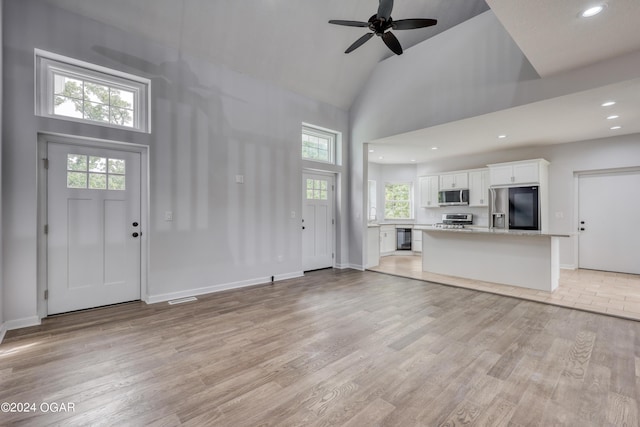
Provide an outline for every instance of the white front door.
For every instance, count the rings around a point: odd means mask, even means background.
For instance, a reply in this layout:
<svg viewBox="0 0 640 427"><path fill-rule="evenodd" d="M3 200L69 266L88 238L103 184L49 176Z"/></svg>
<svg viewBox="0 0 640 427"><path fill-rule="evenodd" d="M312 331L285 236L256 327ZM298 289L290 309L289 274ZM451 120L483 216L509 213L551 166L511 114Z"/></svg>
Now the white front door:
<svg viewBox="0 0 640 427"><path fill-rule="evenodd" d="M640 185L640 171L635 172L587 175L579 176L579 268L640 274L640 229L635 224L640 215L640 200L637 196Z"/></svg>
<svg viewBox="0 0 640 427"><path fill-rule="evenodd" d="M302 254L304 271L333 267L334 247L334 176L315 173L303 173L303 202L302 221L303 249Z"/></svg>
<svg viewBox="0 0 640 427"><path fill-rule="evenodd" d="M48 165L47 182L47 263L48 315L140 299L141 238L140 153L48 142L47 151Z"/></svg>

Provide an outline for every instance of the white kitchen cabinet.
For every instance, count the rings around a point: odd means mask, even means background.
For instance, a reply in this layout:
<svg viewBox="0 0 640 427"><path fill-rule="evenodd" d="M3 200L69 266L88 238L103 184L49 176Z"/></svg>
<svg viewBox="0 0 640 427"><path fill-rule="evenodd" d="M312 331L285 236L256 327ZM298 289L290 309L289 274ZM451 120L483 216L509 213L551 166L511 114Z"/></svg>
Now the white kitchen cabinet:
<svg viewBox="0 0 640 427"><path fill-rule="evenodd" d="M415 252L422 252L422 234L423 234L422 230L412 230L412 251Z"/></svg>
<svg viewBox="0 0 640 427"><path fill-rule="evenodd" d="M434 208L438 207L439 176L424 176L419 178L420 204L421 207L430 208Z"/></svg>
<svg viewBox="0 0 640 427"><path fill-rule="evenodd" d="M367 236L367 253L366 268L371 268L375 267L379 265L380 251L380 226L369 226Z"/></svg>
<svg viewBox="0 0 640 427"><path fill-rule="evenodd" d="M456 173L451 173L440 175L439 180L440 189L444 190L451 189L465 189L469 188L468 177L468 172L454 172Z"/></svg>
<svg viewBox="0 0 640 427"><path fill-rule="evenodd" d="M396 230L395 225L384 225L380 227L380 255L387 255L396 251Z"/></svg>
<svg viewBox="0 0 640 427"><path fill-rule="evenodd" d="M469 171L469 206L474 206L481 207L488 206L489 173L489 169L485 169L481 170Z"/></svg>
<svg viewBox="0 0 640 427"><path fill-rule="evenodd" d="M520 184L533 184L540 183L541 177L544 173L543 169L548 167L548 162L543 159L530 160L488 165L490 173L490 186Z"/></svg>

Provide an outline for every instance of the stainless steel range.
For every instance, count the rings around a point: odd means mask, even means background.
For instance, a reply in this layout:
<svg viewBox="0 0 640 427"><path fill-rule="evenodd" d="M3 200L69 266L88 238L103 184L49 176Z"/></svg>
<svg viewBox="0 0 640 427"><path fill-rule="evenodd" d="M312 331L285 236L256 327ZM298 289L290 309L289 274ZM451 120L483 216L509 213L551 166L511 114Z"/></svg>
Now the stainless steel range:
<svg viewBox="0 0 640 427"><path fill-rule="evenodd" d="M463 213L465 214L454 213L456 214L442 214L442 222L433 225L438 228L449 229L461 229L465 228L465 225L471 225L473 222L473 214Z"/></svg>

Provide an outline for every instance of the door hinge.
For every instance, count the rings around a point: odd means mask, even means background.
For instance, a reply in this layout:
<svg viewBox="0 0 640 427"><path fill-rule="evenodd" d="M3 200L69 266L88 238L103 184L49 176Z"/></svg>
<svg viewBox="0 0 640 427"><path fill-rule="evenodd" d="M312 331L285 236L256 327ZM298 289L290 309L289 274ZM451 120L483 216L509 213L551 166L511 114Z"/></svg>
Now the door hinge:
<svg viewBox="0 0 640 427"><path fill-rule="evenodd" d="M335 255L333 252L332 254L332 259L336 258L335 257Z"/></svg>
<svg viewBox="0 0 640 427"><path fill-rule="evenodd" d="M332 225L335 225L335 219L332 219Z"/></svg>
<svg viewBox="0 0 640 427"><path fill-rule="evenodd" d="M44 233L45 235L48 234L48 224L45 224L44 227Z"/></svg>
<svg viewBox="0 0 640 427"><path fill-rule="evenodd" d="M336 190L335 189L334 185L331 186L332 191Z"/></svg>
<svg viewBox="0 0 640 427"><path fill-rule="evenodd" d="M44 299L47 300L48 300L48 289L44 291Z"/></svg>
<svg viewBox="0 0 640 427"><path fill-rule="evenodd" d="M49 169L49 160L47 158L43 158L43 163L44 169Z"/></svg>

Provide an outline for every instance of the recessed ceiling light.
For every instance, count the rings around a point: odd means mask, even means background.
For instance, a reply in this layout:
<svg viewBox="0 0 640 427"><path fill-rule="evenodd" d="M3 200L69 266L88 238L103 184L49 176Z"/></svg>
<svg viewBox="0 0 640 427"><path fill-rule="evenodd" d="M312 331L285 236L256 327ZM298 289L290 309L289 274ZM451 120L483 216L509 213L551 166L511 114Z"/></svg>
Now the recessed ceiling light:
<svg viewBox="0 0 640 427"><path fill-rule="evenodd" d="M435 146L430 149L434 150L438 150L438 147Z"/></svg>
<svg viewBox="0 0 640 427"><path fill-rule="evenodd" d="M416 162L416 160L414 159L409 160L412 162Z"/></svg>
<svg viewBox="0 0 640 427"><path fill-rule="evenodd" d="M619 118L619 115L611 115L607 117L607 120L611 120L614 119Z"/></svg>
<svg viewBox="0 0 640 427"><path fill-rule="evenodd" d="M382 160L383 158L383 156L380 156L379 159Z"/></svg>
<svg viewBox="0 0 640 427"><path fill-rule="evenodd" d="M369 149L369 152L372 153L374 152L374 149Z"/></svg>
<svg viewBox="0 0 640 427"><path fill-rule="evenodd" d="M614 126L609 129L613 130L617 130L622 128L622 126Z"/></svg>
<svg viewBox="0 0 640 427"><path fill-rule="evenodd" d="M608 107L616 104L616 102L614 101L608 101L600 105L603 107Z"/></svg>
<svg viewBox="0 0 640 427"><path fill-rule="evenodd" d="M605 4L601 4L593 7L591 7L583 11L580 15L581 17L586 18L594 16L600 13L604 10L605 6Z"/></svg>
<svg viewBox="0 0 640 427"><path fill-rule="evenodd" d="M503 135L498 135L499 140L500 139L503 139L507 137L507 135L501 134Z"/></svg>

